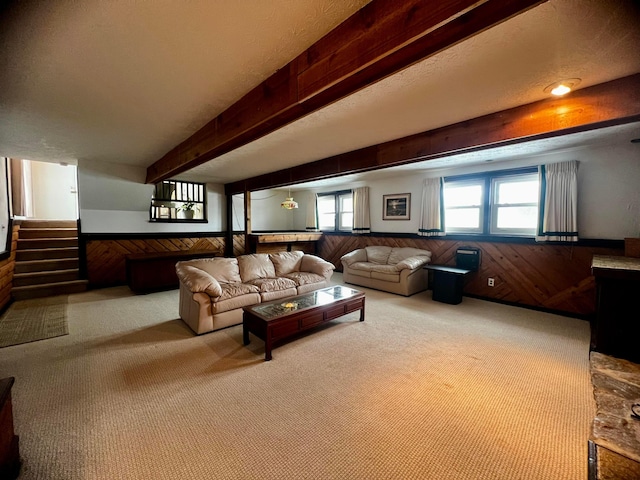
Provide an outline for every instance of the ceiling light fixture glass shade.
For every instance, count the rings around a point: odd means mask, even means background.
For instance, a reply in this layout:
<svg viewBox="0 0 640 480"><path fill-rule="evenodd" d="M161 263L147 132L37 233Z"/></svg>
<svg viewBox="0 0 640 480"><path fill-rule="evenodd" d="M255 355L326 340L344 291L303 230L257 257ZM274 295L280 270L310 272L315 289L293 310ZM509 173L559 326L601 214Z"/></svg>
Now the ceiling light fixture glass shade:
<svg viewBox="0 0 640 480"><path fill-rule="evenodd" d="M292 199L294 198L290 196L290 190L289 192L289 196L281 203L281 207L288 210L297 209L299 204Z"/></svg>
<svg viewBox="0 0 640 480"><path fill-rule="evenodd" d="M555 96L560 96L564 95L568 93L576 87L582 80L578 78L571 78L552 83L544 89L544 93L549 93Z"/></svg>

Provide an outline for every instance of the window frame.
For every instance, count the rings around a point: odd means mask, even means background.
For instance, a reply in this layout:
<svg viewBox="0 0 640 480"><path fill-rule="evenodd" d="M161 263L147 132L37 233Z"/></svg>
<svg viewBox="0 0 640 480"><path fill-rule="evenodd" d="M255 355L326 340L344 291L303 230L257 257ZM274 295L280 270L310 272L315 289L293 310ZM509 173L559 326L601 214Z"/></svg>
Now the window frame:
<svg viewBox="0 0 640 480"><path fill-rule="evenodd" d="M352 202L353 202L353 190L340 190L340 191L317 193L317 198L324 197L334 197L334 227L330 230L322 228L320 224L319 211L316 203L316 209L318 217L318 231L337 232L350 232L353 227L353 220L351 225L345 226L342 225L342 213L351 213L353 219L353 209L350 211L345 211L341 209L341 198L345 196L351 196Z"/></svg>
<svg viewBox="0 0 640 480"><path fill-rule="evenodd" d="M452 181L456 183L456 186L461 186L461 187L474 185L478 185L482 188L481 195L481 200L479 205L472 204L447 208L446 203L444 204L445 220L444 222L446 234L475 234L479 235L484 233L485 220L487 216L485 209L487 189L485 179L474 176L475 177L464 178ZM449 209L467 209L469 208L478 208L479 212L479 224L478 228L457 228L453 230L447 230L446 223L446 211ZM447 178L445 178L445 191L446 187Z"/></svg>
<svg viewBox="0 0 640 480"><path fill-rule="evenodd" d="M535 238L538 227L537 225L532 229L513 229L497 228L497 209L504 205L495 203L495 191L496 181L504 180L510 178L538 175L538 166L501 170L444 177L444 189L448 183L455 183L460 185L469 184L481 184L483 189L482 202L480 209L480 229L457 229L453 230L447 229L446 214L444 220L445 232L446 236L481 236L493 238L502 237ZM538 202L534 205L538 208L537 221L539 216L540 199L538 195ZM443 209L446 213L447 207L445 202Z"/></svg>
<svg viewBox="0 0 640 480"><path fill-rule="evenodd" d="M149 209L149 222L170 223L208 223L207 214L207 183L169 179L156 183L154 188ZM189 203L193 204L193 210L200 210L202 214L202 218L186 218L178 213L184 205Z"/></svg>
<svg viewBox="0 0 640 480"><path fill-rule="evenodd" d="M503 176L495 176L491 178L491 192L492 196L490 202L490 210L491 222L489 228L489 235L516 236L535 236L538 227L537 222L535 226L529 229L521 228L501 228L497 226L498 216L498 211L500 208L517 207L535 207L536 211L535 218L538 219L539 213L539 178L538 181L538 198L536 203L524 202L508 204L504 204L498 203L497 198L499 193L498 188L500 183L506 183L507 178L511 180L511 184L520 181L528 181L534 174L530 172Z"/></svg>

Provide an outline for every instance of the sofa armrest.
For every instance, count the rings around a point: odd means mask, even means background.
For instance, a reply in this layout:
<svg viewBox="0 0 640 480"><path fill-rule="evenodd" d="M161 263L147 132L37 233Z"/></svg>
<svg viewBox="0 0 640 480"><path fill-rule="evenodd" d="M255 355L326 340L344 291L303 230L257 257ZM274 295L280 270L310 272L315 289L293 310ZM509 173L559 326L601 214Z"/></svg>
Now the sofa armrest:
<svg viewBox="0 0 640 480"><path fill-rule="evenodd" d="M176 265L176 272L181 283L187 287L191 292L196 293L202 292L208 294L211 298L216 298L222 296L222 289L218 281L208 273L196 267L187 265Z"/></svg>
<svg viewBox="0 0 640 480"><path fill-rule="evenodd" d="M349 266L354 263L359 262L367 262L367 254L365 249L357 249L341 257L341 262L346 265Z"/></svg>
<svg viewBox="0 0 640 480"><path fill-rule="evenodd" d="M399 271L406 269L413 270L421 267L426 264L430 262L430 257L422 255L418 256L407 257L403 260L397 264L396 263L396 267Z"/></svg>
<svg viewBox="0 0 640 480"><path fill-rule="evenodd" d="M300 269L300 271L308 272L317 274L322 276L326 278L330 278L332 274L335 267L332 263L328 262L321 258L315 255L305 254L302 258Z"/></svg>

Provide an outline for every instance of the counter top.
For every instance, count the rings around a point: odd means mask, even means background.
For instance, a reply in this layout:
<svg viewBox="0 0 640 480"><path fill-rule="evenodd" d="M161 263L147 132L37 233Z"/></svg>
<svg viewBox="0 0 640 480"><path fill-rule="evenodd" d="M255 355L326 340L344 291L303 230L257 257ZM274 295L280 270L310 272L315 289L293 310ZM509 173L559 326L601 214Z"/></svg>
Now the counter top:
<svg viewBox="0 0 640 480"><path fill-rule="evenodd" d="M594 255L591 263L592 274L597 277L615 278L636 280L640 280L640 258L621 256Z"/></svg>

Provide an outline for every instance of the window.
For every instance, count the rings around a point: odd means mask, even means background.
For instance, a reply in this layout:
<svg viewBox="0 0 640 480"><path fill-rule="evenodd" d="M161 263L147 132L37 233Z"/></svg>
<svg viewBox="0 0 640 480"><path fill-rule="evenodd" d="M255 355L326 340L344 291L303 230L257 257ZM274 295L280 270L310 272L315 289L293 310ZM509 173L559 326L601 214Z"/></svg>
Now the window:
<svg viewBox="0 0 640 480"><path fill-rule="evenodd" d="M318 194L317 205L319 229L323 231L351 231L353 223L353 196L351 190Z"/></svg>
<svg viewBox="0 0 640 480"><path fill-rule="evenodd" d="M150 221L163 222L206 222L206 184L202 183L188 182L172 180L167 180L156 184L153 192L150 209Z"/></svg>
<svg viewBox="0 0 640 480"><path fill-rule="evenodd" d="M538 217L539 180L537 174L525 174L506 177L492 178L492 187L493 196L491 204L491 234L524 235L535 235Z"/></svg>
<svg viewBox="0 0 640 480"><path fill-rule="evenodd" d="M444 178L445 229L447 233L462 234L506 235L535 236L538 221L539 181L536 167L511 171L499 171L473 175Z"/></svg>
<svg viewBox="0 0 640 480"><path fill-rule="evenodd" d="M445 182L444 196L445 212L445 224L447 232L470 233L482 233L483 221L483 214L484 182L480 180L474 180L464 181L459 181Z"/></svg>

